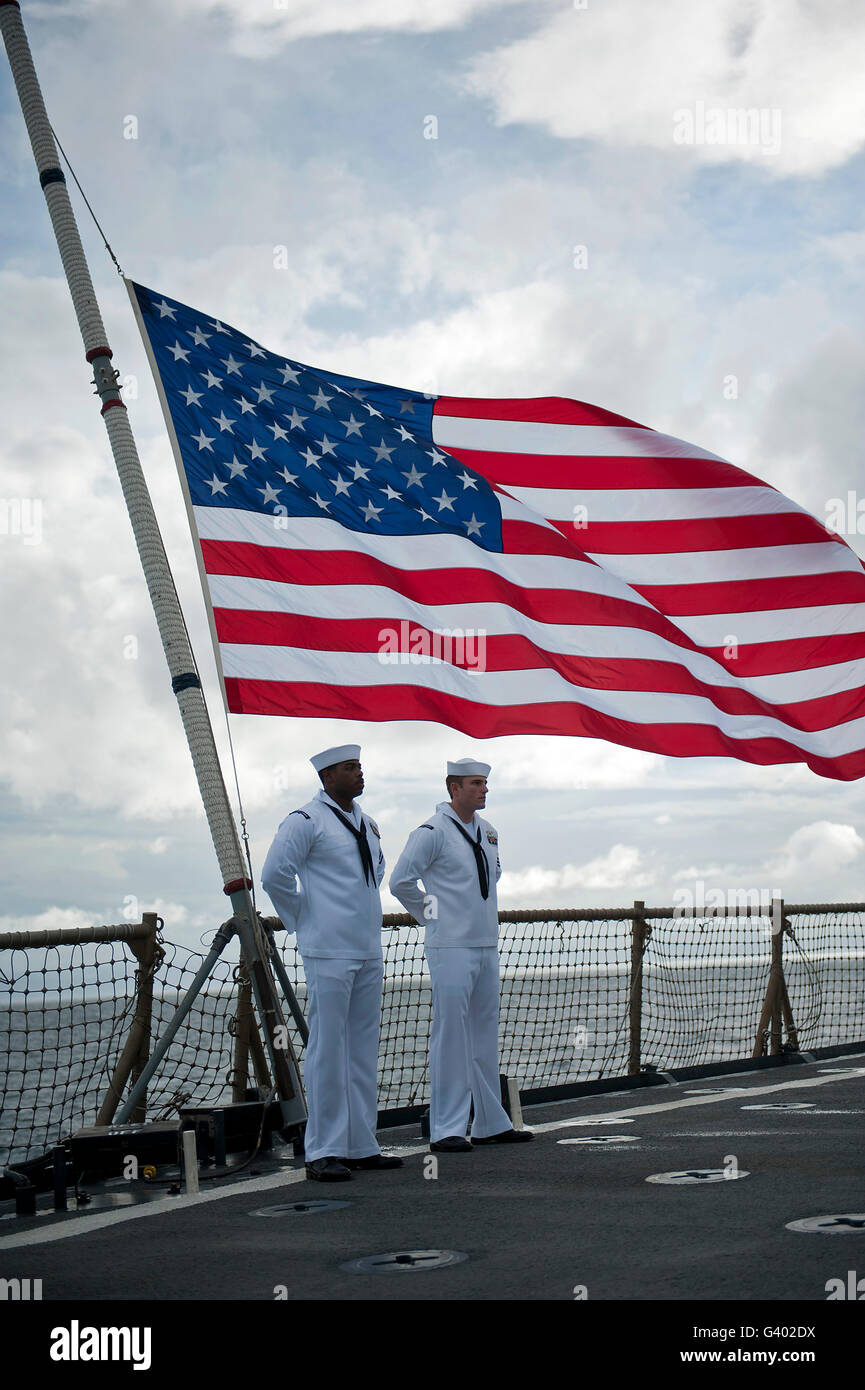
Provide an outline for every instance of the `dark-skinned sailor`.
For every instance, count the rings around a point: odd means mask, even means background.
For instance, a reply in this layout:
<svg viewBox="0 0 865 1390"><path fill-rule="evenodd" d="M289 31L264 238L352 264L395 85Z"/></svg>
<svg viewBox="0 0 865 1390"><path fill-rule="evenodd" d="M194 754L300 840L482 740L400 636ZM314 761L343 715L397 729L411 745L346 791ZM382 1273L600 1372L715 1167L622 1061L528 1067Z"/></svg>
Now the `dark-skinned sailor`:
<svg viewBox="0 0 865 1390"><path fill-rule="evenodd" d="M433 816L411 834L390 879L390 890L425 931L425 949L432 986L433 1017L430 1041L430 1149L439 1152L469 1152L473 1144L522 1142L533 1138L531 1130L514 1130L500 1100L498 1053L499 981L497 883L501 873L496 829L477 813L485 806L490 765L469 757L447 764L446 786L450 800L439 803ZM475 1106L470 1143L466 1137L472 1101Z"/></svg>
<svg viewBox="0 0 865 1390"><path fill-rule="evenodd" d="M309 1038L303 1070L308 1112L305 1143L307 1177L325 1182L351 1179L353 1169L401 1167L402 1159L383 1156L376 1138L378 1049L382 985L381 905L379 888L386 868L377 825L355 804L364 787L359 745L350 744L327 749L310 759L323 785L315 798L290 814L279 827L264 864L261 880L288 932L295 932L307 982Z"/></svg>

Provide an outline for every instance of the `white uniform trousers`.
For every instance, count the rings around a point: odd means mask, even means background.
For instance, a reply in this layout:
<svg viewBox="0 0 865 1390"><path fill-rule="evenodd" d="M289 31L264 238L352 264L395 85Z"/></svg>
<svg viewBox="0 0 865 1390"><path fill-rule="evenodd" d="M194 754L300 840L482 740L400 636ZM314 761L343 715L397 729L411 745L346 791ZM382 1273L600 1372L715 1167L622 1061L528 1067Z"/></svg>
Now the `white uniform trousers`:
<svg viewBox="0 0 865 1390"><path fill-rule="evenodd" d="M324 1157L362 1158L381 1152L376 1137L377 1105L377 1071L383 971L381 959L360 959L308 957L303 960L308 992L309 1040L305 1056L304 1077L308 1114L305 1139L305 1162Z"/></svg>
<svg viewBox="0 0 865 1390"><path fill-rule="evenodd" d="M501 1104L498 1060L499 950L492 946L479 948L426 948L433 996L433 1019L430 1038L430 1139L434 1142L449 1136L465 1136L468 1125L471 1101L475 1104L471 1135L481 1138L513 1128Z"/></svg>

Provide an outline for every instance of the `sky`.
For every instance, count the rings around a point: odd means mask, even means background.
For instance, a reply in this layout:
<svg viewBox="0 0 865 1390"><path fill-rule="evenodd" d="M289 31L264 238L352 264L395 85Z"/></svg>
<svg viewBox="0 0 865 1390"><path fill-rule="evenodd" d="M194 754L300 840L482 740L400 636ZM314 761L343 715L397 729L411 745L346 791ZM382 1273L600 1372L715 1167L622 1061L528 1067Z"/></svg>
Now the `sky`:
<svg viewBox="0 0 865 1390"><path fill-rule="evenodd" d="M410 0L22 0L22 12L52 125L127 276L237 327L272 350L321 368L434 393L488 396L564 395L587 401L718 453L824 518L843 501L849 545L865 556L857 508L864 426L865 89L860 78L865 12L855 0L809 5L791 0L439 0L433 7ZM226 902L138 558L9 72L0 77L0 302L2 310L0 545L3 627L0 816L3 849L0 930L134 920L157 910L171 939L196 947L226 916ZM445 761L473 754L492 764L486 815L500 831L502 908L699 904L705 894L781 893L789 903L863 900L863 787L821 778L799 764L759 767L729 759L666 758L591 739L526 736L477 741L433 723L367 724L231 715L230 729L256 877L279 821L318 790L309 755L334 744L360 741L367 786L362 805L379 823L391 867L411 830L444 798ZM199 665L233 795L228 732L176 467L126 292L78 193L68 179L98 298Z"/></svg>

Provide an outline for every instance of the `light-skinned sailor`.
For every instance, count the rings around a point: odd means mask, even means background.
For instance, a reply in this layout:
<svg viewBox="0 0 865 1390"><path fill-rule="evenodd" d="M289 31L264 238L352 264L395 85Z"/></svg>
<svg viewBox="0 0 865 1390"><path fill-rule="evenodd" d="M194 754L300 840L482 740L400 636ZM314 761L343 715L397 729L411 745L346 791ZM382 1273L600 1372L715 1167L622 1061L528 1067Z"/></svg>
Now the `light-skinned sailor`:
<svg viewBox="0 0 865 1390"><path fill-rule="evenodd" d="M499 984L497 884L501 872L496 829L477 813L485 804L490 765L468 758L448 763L446 785L452 800L439 803L433 816L411 834L390 878L390 891L425 930L425 948L433 993L433 1018L430 1040L430 1142L435 1151L466 1152L473 1146L465 1138L473 1101L472 1143L516 1142L533 1137L529 1130L514 1131L500 1100L498 1057Z"/></svg>

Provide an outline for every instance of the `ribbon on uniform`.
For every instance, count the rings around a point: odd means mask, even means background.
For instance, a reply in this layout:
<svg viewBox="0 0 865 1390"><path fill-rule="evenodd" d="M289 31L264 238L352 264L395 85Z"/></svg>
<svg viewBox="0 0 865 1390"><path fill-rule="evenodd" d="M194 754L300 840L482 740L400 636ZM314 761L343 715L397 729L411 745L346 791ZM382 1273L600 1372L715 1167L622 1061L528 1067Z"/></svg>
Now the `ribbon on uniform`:
<svg viewBox="0 0 865 1390"><path fill-rule="evenodd" d="M482 836L480 827L478 828L477 843L459 823L451 817L446 817L471 845L476 861L480 889L482 898L487 900L489 892L489 867L481 842Z"/></svg>
<svg viewBox="0 0 865 1390"><path fill-rule="evenodd" d="M370 875L375 882L375 873L370 848L368 843L365 824L361 814L361 821L360 830L335 807L328 802L324 803L353 835L357 841L366 885L370 883Z"/></svg>

